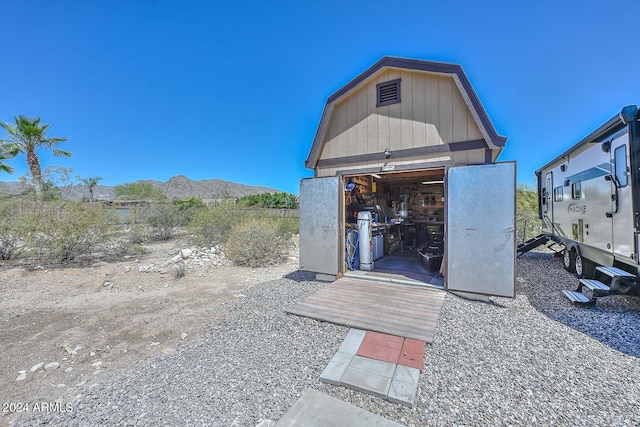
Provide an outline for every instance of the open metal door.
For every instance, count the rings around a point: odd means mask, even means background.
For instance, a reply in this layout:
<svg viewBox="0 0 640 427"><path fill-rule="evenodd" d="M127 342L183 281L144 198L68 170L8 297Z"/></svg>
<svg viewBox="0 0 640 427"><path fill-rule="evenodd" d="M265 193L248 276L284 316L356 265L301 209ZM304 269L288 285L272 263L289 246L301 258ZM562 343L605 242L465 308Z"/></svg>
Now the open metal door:
<svg viewBox="0 0 640 427"><path fill-rule="evenodd" d="M339 177L329 177L325 178L313 178L301 180L299 204L300 216L300 269L320 274L336 276L339 272L340 263L343 258L342 246L340 242L341 218L340 214L342 190Z"/></svg>
<svg viewBox="0 0 640 427"><path fill-rule="evenodd" d="M515 162L453 167L447 170L446 199L447 203L446 236L447 249L446 258L446 286L447 290L508 297L515 297Z"/></svg>

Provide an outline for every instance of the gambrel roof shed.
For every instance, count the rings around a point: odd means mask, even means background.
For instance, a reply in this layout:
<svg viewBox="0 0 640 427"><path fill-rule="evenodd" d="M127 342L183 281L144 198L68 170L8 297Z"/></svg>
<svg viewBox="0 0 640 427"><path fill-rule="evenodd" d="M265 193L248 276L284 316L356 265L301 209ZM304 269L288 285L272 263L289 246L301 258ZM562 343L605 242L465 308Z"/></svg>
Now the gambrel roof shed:
<svg viewBox="0 0 640 427"><path fill-rule="evenodd" d="M314 170L316 176L331 176L348 172L373 172L385 167L393 167L397 170L426 167L450 166L460 164L478 164L494 162L506 144L506 137L498 134L461 66L456 64L392 57L384 57L328 98L308 157L305 163L306 167Z"/></svg>

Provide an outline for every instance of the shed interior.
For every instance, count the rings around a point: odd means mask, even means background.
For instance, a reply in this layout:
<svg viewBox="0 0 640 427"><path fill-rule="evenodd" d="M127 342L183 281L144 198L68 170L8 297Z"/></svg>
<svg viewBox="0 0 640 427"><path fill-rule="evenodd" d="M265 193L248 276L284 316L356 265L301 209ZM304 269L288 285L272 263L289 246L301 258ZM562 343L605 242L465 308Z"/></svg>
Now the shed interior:
<svg viewBox="0 0 640 427"><path fill-rule="evenodd" d="M372 247L374 266L372 274L378 273L400 275L415 280L439 286L443 285L441 266L444 254L445 196L444 167L414 171L373 173L342 176L345 190L344 204L345 232L345 272L359 270L358 260L359 250L356 249L357 221L358 212L367 211L371 212Z"/></svg>

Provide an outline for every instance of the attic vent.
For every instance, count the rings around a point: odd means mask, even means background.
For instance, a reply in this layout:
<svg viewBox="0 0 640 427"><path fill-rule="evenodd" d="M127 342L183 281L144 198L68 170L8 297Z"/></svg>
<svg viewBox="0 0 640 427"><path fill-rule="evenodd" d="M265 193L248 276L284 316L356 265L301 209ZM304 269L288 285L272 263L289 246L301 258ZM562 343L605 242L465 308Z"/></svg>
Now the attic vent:
<svg viewBox="0 0 640 427"><path fill-rule="evenodd" d="M396 79L388 82L380 83L376 85L377 91L377 107L398 103L401 101L400 94L400 83L401 79Z"/></svg>

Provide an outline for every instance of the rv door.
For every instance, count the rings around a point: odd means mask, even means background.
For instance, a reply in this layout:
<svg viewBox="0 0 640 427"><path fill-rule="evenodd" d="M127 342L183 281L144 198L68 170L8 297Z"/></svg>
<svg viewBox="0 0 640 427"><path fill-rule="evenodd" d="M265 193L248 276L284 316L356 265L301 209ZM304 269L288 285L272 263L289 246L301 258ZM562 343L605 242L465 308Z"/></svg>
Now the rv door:
<svg viewBox="0 0 640 427"><path fill-rule="evenodd" d="M447 246L446 259L446 286L448 290L515 298L515 162L504 163L454 167L448 168L446 194L447 208L446 242Z"/></svg>
<svg viewBox="0 0 640 427"><path fill-rule="evenodd" d="M629 155L629 138L627 132L612 141L610 147L610 151L612 170L609 180L611 185L611 205L608 215L611 215L612 221L612 247L614 255L616 259L632 265L637 262L635 252L634 235L633 231L634 223L631 183L629 176L631 169Z"/></svg>
<svg viewBox="0 0 640 427"><path fill-rule="evenodd" d="M339 230L341 229L340 220L341 196L343 192L340 185L340 177L329 177L325 178L301 179L299 204L300 218L300 268L303 270L329 276L334 276L338 274L343 254Z"/></svg>

